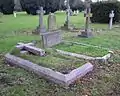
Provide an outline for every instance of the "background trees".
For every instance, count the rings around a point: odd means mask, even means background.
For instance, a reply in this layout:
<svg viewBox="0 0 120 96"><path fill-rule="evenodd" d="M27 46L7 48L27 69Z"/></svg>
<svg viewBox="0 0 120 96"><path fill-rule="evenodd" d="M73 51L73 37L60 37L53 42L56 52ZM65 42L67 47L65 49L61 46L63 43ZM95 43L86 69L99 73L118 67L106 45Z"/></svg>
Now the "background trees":
<svg viewBox="0 0 120 96"><path fill-rule="evenodd" d="M7 14L12 14L14 10L19 10L17 11L21 10L21 6L22 8L22 10L26 11L28 15L29 14L36 15L36 11L38 10L39 6L43 6L43 7L46 12L47 15L49 12L54 12L58 10L65 10L66 8L66 6L64 4L64 0L0 0L0 11L2 11L2 13ZM79 9L80 11L83 10L83 2L80 0L70 0L70 5L72 9L72 10L76 10Z"/></svg>

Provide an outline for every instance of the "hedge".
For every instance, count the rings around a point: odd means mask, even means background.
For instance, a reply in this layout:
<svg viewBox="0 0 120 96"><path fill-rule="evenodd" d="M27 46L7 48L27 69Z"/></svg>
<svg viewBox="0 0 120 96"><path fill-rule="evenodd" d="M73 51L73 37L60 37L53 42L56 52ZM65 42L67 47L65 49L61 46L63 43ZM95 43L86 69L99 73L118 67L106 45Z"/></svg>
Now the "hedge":
<svg viewBox="0 0 120 96"><path fill-rule="evenodd" d="M114 10L115 16L113 20L114 24L115 22L119 22L120 20L120 2L96 2L98 3L94 3L91 5L91 9L93 16L91 19L91 20L94 24L95 22L100 23L108 23L109 21L109 12L110 14L111 10Z"/></svg>
<svg viewBox="0 0 120 96"><path fill-rule="evenodd" d="M0 0L0 9L3 14L13 14L14 8L14 0Z"/></svg>

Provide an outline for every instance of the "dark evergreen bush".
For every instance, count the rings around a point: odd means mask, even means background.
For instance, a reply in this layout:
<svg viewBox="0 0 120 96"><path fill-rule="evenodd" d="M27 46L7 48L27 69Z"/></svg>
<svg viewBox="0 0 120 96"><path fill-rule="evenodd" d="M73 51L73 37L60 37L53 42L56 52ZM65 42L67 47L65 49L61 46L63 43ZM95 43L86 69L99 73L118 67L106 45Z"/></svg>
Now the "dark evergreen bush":
<svg viewBox="0 0 120 96"><path fill-rule="evenodd" d="M109 13L112 11L110 10L114 10L115 16L113 21L115 22L119 22L120 20L120 2L96 2L98 3L94 3L91 5L93 17L91 19L92 22L104 23L108 23L109 21Z"/></svg>
<svg viewBox="0 0 120 96"><path fill-rule="evenodd" d="M0 8L2 13L5 14L13 14L14 8L14 0L0 0Z"/></svg>

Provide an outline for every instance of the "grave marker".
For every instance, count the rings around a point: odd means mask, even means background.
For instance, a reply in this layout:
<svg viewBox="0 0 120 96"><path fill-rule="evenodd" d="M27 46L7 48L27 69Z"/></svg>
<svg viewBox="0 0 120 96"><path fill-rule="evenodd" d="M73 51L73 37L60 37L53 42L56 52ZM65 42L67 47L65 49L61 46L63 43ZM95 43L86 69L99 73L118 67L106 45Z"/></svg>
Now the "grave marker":
<svg viewBox="0 0 120 96"><path fill-rule="evenodd" d="M51 47L62 42L61 34L59 33L61 33L60 30L56 30L58 31L50 32L49 32L41 34L42 38L43 47L45 48L46 47Z"/></svg>
<svg viewBox="0 0 120 96"><path fill-rule="evenodd" d="M37 30L37 34L38 34L46 32L46 29L43 22L43 18L44 12L43 7L40 7L38 11L37 9L37 13L39 14L39 27L38 25L36 32Z"/></svg>
<svg viewBox="0 0 120 96"><path fill-rule="evenodd" d="M57 29L56 22L56 16L52 13L50 13L48 17L48 31L52 31Z"/></svg>
<svg viewBox="0 0 120 96"><path fill-rule="evenodd" d="M16 19L17 16L16 11L14 11L13 14Z"/></svg>
<svg viewBox="0 0 120 96"><path fill-rule="evenodd" d="M70 23L70 9L69 0L65 0L64 2L66 7L67 5L66 15L67 13L65 24L63 25L67 26L68 30L69 29Z"/></svg>
<svg viewBox="0 0 120 96"><path fill-rule="evenodd" d="M83 31L81 31L81 35L79 36L83 37L87 37L88 38L93 36L92 32L90 28L90 17L92 17L90 5L91 0L90 2L90 0L86 0L85 2L86 10L85 11L85 15L84 16L86 17L85 26L85 30Z"/></svg>
<svg viewBox="0 0 120 96"><path fill-rule="evenodd" d="M109 23L109 29L112 29L113 21L113 19L115 15L113 9L109 15L110 20Z"/></svg>

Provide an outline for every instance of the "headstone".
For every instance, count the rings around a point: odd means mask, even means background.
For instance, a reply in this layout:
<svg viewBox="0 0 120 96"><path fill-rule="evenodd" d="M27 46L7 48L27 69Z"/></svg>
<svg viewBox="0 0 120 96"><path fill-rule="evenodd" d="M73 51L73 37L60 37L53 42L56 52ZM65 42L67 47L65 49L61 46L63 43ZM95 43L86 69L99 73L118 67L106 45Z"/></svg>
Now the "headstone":
<svg viewBox="0 0 120 96"><path fill-rule="evenodd" d="M79 14L79 10L77 10L76 13Z"/></svg>
<svg viewBox="0 0 120 96"><path fill-rule="evenodd" d="M77 16L76 10L75 12L74 10L73 16Z"/></svg>
<svg viewBox="0 0 120 96"><path fill-rule="evenodd" d="M115 15L113 9L109 15L110 20L109 23L109 29L112 29L113 21L113 19Z"/></svg>
<svg viewBox="0 0 120 96"><path fill-rule="evenodd" d="M57 29L56 22L56 16L52 13L50 13L48 17L48 31L52 31Z"/></svg>
<svg viewBox="0 0 120 96"><path fill-rule="evenodd" d="M16 11L14 11L13 14L16 19L17 16Z"/></svg>
<svg viewBox="0 0 120 96"><path fill-rule="evenodd" d="M85 30L83 31L81 31L81 35L78 35L82 37L87 37L88 38L93 37L92 30L91 32L90 25L90 17L92 17L90 5L91 0L90 2L90 0L86 0L85 4L86 8L84 16L86 17L85 26Z"/></svg>
<svg viewBox="0 0 120 96"><path fill-rule="evenodd" d="M61 34L59 33L61 33L60 30L58 30L54 32L49 32L41 34L42 38L43 47L46 48L47 47L51 47L62 42Z"/></svg>
<svg viewBox="0 0 120 96"><path fill-rule="evenodd" d="M70 22L70 9L69 0L65 0L64 4L65 2L65 6L67 6L66 15L67 13L66 20L64 26L66 26L69 30Z"/></svg>
<svg viewBox="0 0 120 96"><path fill-rule="evenodd" d="M39 14L39 26L38 26L36 31L38 31L36 33L38 34L46 32L46 29L43 23L43 18L44 12L43 7L40 7L38 11L37 9L37 13Z"/></svg>

